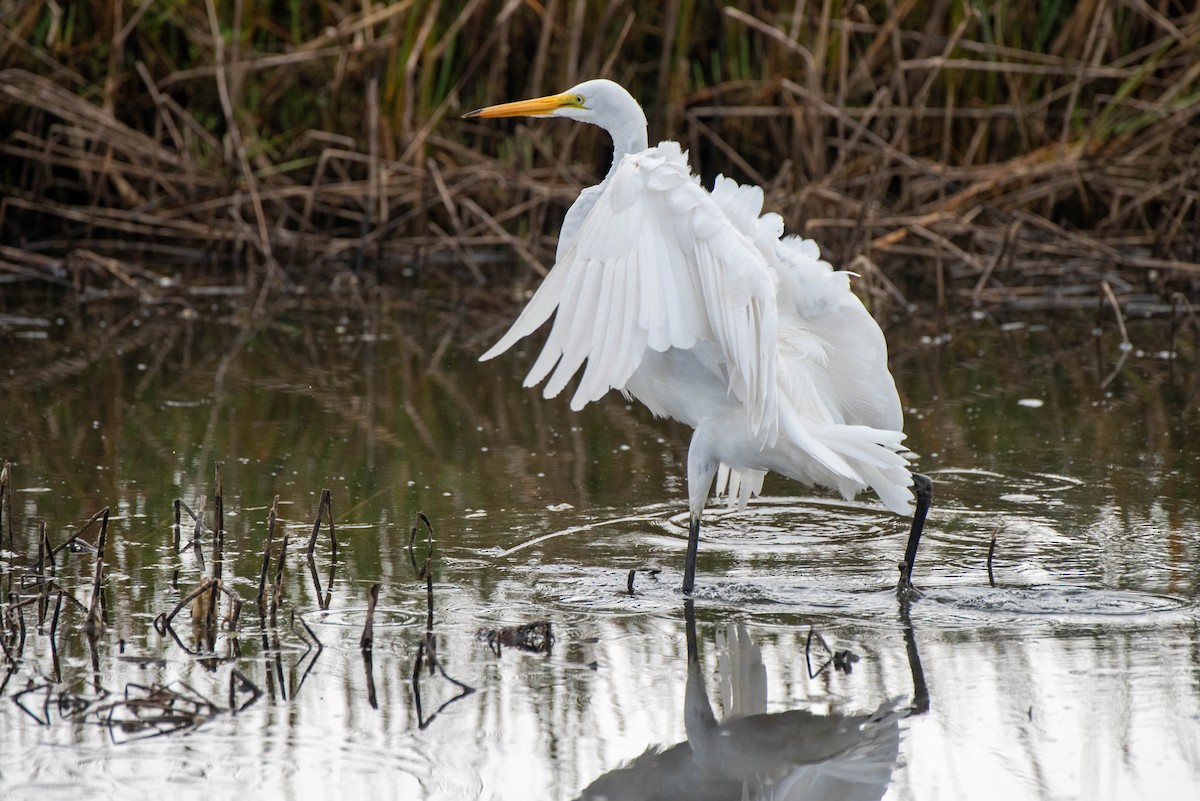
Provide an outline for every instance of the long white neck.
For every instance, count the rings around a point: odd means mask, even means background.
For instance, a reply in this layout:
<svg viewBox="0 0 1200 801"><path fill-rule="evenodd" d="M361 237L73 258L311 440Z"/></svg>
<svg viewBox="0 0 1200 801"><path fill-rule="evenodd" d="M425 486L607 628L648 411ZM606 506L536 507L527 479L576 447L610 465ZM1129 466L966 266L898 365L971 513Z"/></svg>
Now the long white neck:
<svg viewBox="0 0 1200 801"><path fill-rule="evenodd" d="M613 139L614 153L613 163L614 167L624 156L643 151L648 148L647 123L645 116L638 107L637 120L631 118L607 130Z"/></svg>
<svg viewBox="0 0 1200 801"><path fill-rule="evenodd" d="M648 124L643 111L633 98L629 97L628 107L622 109L622 113L612 121L601 125L609 133L613 143L613 159L606 179L613 174L617 166L624 157L645 150L648 146Z"/></svg>
<svg viewBox="0 0 1200 801"><path fill-rule="evenodd" d="M637 101L622 88L607 81L596 81L582 84L568 91L578 91L586 96L591 94L595 84L608 85L603 90L605 98L603 111L595 115L572 114L567 116L602 127L610 135L613 145L613 157L609 171L599 185L585 189L568 211L562 224L556 256L556 261L561 259L573 242L583 222L602 194L623 158L648 148L648 125L645 115Z"/></svg>

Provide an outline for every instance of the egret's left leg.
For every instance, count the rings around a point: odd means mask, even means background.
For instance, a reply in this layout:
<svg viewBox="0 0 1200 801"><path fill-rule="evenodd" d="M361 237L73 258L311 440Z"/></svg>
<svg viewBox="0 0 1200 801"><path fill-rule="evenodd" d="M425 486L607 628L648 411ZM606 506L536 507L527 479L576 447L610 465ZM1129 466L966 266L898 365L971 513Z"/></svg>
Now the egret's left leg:
<svg viewBox="0 0 1200 801"><path fill-rule="evenodd" d="M684 595L691 595L694 586L698 541L702 511L716 473L718 465L705 437L698 428L694 433L688 452L688 482L690 515L689 520L689 536L682 589Z"/></svg>
<svg viewBox="0 0 1200 801"><path fill-rule="evenodd" d="M700 513L691 513L689 521L689 537L686 555L682 592L686 595L691 595L693 590L698 548L698 540L700 525Z"/></svg>
<svg viewBox="0 0 1200 801"><path fill-rule="evenodd" d="M911 591L913 587L911 581L912 573L919 544L927 514L931 505L932 483L927 476L917 473L912 473L913 489L916 500L916 504L904 559L900 566L900 580L897 587L898 591Z"/></svg>

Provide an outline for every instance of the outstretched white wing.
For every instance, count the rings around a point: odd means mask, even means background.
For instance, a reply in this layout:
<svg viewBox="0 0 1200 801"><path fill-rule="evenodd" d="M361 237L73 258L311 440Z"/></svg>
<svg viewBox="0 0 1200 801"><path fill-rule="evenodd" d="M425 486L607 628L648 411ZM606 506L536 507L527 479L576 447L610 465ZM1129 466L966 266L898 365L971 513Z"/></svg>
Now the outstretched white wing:
<svg viewBox="0 0 1200 801"><path fill-rule="evenodd" d="M666 142L623 159L608 179L552 270L506 335L480 358L492 359L555 315L547 342L524 383L533 387L549 375L544 396L555 397L587 362L571 404L576 410L614 388L622 388L638 367L646 350L691 349L698 340L714 342L721 350L730 392L746 406L752 434L764 444L774 443L777 424L777 316L774 279L761 252L692 176L684 155L675 142Z"/></svg>

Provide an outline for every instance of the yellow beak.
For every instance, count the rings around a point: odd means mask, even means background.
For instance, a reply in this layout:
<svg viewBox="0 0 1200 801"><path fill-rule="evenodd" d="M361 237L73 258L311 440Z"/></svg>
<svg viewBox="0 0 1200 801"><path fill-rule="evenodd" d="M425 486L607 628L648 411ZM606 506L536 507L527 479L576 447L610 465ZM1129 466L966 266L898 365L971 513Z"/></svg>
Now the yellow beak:
<svg viewBox="0 0 1200 801"><path fill-rule="evenodd" d="M486 107L466 113L462 118L493 118L523 116L543 116L548 115L563 107L579 105L575 95L564 93Z"/></svg>

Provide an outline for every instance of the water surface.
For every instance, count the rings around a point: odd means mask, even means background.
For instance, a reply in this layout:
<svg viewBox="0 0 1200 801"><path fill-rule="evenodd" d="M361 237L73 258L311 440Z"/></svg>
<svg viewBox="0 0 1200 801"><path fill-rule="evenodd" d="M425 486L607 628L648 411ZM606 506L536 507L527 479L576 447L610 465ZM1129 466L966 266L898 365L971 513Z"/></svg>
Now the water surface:
<svg viewBox="0 0 1200 801"><path fill-rule="evenodd" d="M1135 349L1110 381L1122 350L1090 320L970 319L942 325L902 318L889 326L893 362L907 410L908 443L935 482L936 504L915 572L924 597L904 607L892 591L908 525L863 496L851 503L777 478L744 514L713 505L706 515L694 607L678 593L686 535L684 467L688 432L612 395L579 414L520 386L530 351L481 365L474 360L515 310L505 304L423 298L415 301L301 305L248 328L220 304L196 314L146 307L53 312L5 330L0 454L14 462L0 579L10 600L35 598L38 521L57 545L101 507L110 507L104 590L108 625L91 641L81 632L82 611L64 604L54 649L32 603L12 619L2 677L0 783L4 798L159 797L166 778L183 798L251 793L273 798L903 798L1104 799L1192 797L1200 787L1200 635L1194 342L1158 323L1132 327ZM175 543L173 500L204 509L211 530L216 463L221 463L225 515L223 583L245 601L238 628L206 643L185 608L166 637L153 626L213 569L211 532L193 549L189 520ZM418 511L433 522L432 592L437 653L446 676L413 671L426 630L427 592L406 551ZM270 504L278 494L279 537L290 535L275 626L255 609ZM546 620L553 636L548 653L489 646L487 632ZM94 557L85 550L58 555L57 585L89 603ZM323 528L310 571L303 554L323 488L330 489L338 539L336 560ZM359 649L370 585L381 584L370 660ZM150 725L136 714L166 707L176 715ZM418 524L417 563L424 561L425 526ZM993 534L997 541L990 583L986 556Z"/></svg>

